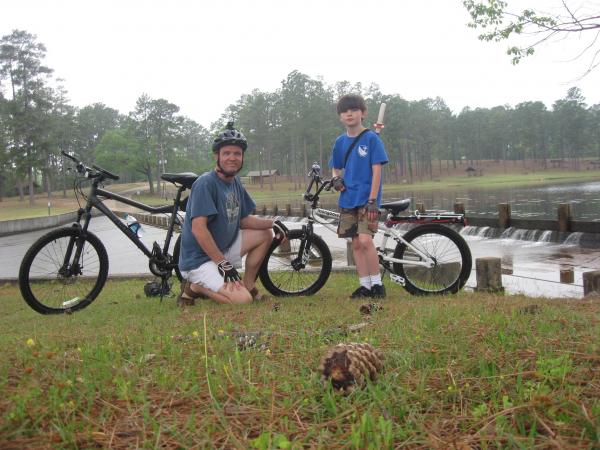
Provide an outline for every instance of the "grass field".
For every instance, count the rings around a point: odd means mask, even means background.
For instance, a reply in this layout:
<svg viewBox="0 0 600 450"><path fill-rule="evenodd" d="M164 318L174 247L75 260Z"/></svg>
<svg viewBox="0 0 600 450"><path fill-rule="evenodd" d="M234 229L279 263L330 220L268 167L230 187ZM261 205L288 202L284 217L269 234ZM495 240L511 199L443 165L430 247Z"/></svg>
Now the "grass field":
<svg viewBox="0 0 600 450"><path fill-rule="evenodd" d="M3 312L0 325L0 449L39 448L281 448L432 449L563 448L600 448L600 300L551 300L469 293L437 298L413 298L397 286L388 286L388 298L381 302L383 309L366 318L358 311L362 302L345 298L356 282L352 274L334 274L324 289L312 297L268 300L243 307L226 306L205 302L185 311L178 310L172 297L162 301L143 297L143 281L110 281L98 299L85 310L65 316L40 316L27 307L14 285L0 285ZM383 352L386 364L378 380L346 397L321 384L317 369L322 355L336 342L368 342ZM234 333L262 332L255 346L240 350ZM368 323L356 333L347 331L349 325Z"/></svg>

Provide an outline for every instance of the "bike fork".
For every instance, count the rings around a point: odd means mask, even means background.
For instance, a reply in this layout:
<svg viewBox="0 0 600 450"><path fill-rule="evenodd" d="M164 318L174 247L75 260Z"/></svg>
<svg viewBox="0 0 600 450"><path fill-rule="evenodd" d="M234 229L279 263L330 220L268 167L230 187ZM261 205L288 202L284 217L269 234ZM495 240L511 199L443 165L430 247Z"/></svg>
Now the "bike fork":
<svg viewBox="0 0 600 450"><path fill-rule="evenodd" d="M83 240L80 232L79 235L75 237L71 237L67 246L62 266L59 270L60 274L65 277L69 277L77 274L81 272L81 268L79 263L81 255L83 249L83 245L84 239ZM71 263L71 258L74 248L75 246L75 254Z"/></svg>
<svg viewBox="0 0 600 450"><path fill-rule="evenodd" d="M310 233L307 229L304 229L304 234L305 238L301 240L300 246L299 248L297 257L292 261L292 267L297 271L305 268L308 262L310 253L311 239L311 229Z"/></svg>

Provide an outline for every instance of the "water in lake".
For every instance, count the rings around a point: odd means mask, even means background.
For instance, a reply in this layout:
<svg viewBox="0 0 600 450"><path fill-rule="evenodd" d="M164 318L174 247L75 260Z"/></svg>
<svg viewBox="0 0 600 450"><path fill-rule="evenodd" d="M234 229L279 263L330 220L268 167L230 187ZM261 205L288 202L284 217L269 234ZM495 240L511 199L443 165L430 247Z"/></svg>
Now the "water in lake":
<svg viewBox="0 0 600 450"><path fill-rule="evenodd" d="M502 203L510 203L513 217L548 219L556 218L558 205L562 203L571 203L572 217L577 220L592 221L600 221L600 182L587 182L529 187L469 190L448 188L441 191L419 191L409 186L402 192L384 192L384 199L389 200L403 198L411 198L413 208L417 201L424 203L427 210L453 210L453 206L456 201L463 202L465 206L467 216L476 217L492 217L497 215L497 204Z"/></svg>

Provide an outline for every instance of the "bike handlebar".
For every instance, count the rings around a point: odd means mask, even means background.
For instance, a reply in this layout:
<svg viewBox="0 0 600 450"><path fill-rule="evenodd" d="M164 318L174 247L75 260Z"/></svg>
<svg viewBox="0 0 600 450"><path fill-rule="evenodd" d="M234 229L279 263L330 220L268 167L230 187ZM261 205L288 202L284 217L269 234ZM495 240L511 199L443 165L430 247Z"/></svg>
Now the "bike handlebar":
<svg viewBox="0 0 600 450"><path fill-rule="evenodd" d="M114 180L118 180L120 176L113 174L113 173L94 164L92 164L92 168L88 167L80 160L74 156L69 154L63 150L61 154L76 163L76 169L78 173L88 178L100 178L98 177L106 178Z"/></svg>
<svg viewBox="0 0 600 450"><path fill-rule="evenodd" d="M322 179L320 175L320 166L316 163L314 163L308 175L311 179L306 189L304 196L304 200L316 204L319 198L319 194L324 190L328 191L331 190L331 179ZM316 190L315 194L310 194L314 184L316 186Z"/></svg>

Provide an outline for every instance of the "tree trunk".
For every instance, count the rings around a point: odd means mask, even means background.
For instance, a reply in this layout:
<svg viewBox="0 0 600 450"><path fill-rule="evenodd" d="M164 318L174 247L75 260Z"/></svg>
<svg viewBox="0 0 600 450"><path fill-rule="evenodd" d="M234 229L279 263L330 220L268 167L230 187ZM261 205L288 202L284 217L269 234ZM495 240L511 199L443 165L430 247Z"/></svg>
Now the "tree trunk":
<svg viewBox="0 0 600 450"><path fill-rule="evenodd" d="M268 164L269 168L273 169L272 158L272 149L270 143L267 147L267 152ZM274 187L273 186L273 179L275 175L269 177L270 190L273 191Z"/></svg>
<svg viewBox="0 0 600 450"><path fill-rule="evenodd" d="M23 181L18 175L16 181L17 189L19 194L19 198L20 202L23 202L24 200L24 196Z"/></svg>
<svg viewBox="0 0 600 450"><path fill-rule="evenodd" d="M319 165L323 168L325 168L325 165L323 159L323 146L322 137L322 133L320 130L319 135ZM323 173L325 173L324 170Z"/></svg>
<svg viewBox="0 0 600 450"><path fill-rule="evenodd" d="M409 181L411 185L413 182L413 174L412 161L410 144L407 144L407 169L409 177Z"/></svg>
<svg viewBox="0 0 600 450"><path fill-rule="evenodd" d="M156 194L159 195L160 195L161 192L160 187L160 164L161 163L157 162L157 166L156 168L157 172L156 187Z"/></svg>
<svg viewBox="0 0 600 450"><path fill-rule="evenodd" d="M52 197L52 181L50 171L48 170L46 174L46 187L47 197L50 198Z"/></svg>
<svg viewBox="0 0 600 450"><path fill-rule="evenodd" d="M63 187L62 185L63 194L63 198L65 198L67 197L66 188L66 171L63 163L62 170L62 176L63 180L62 181Z"/></svg>
<svg viewBox="0 0 600 450"><path fill-rule="evenodd" d="M154 187L153 183L152 170L150 164L148 164L145 168L145 174L149 183L150 195L154 195Z"/></svg>
<svg viewBox="0 0 600 450"><path fill-rule="evenodd" d="M29 203L31 207L35 204L34 189L34 184L33 167L29 166L28 169L28 176L29 196Z"/></svg>
<svg viewBox="0 0 600 450"><path fill-rule="evenodd" d="M304 166L304 173L308 173L308 155L307 150L306 137L303 137L303 146Z"/></svg>
<svg viewBox="0 0 600 450"><path fill-rule="evenodd" d="M259 175L260 185L261 191L263 188L263 183L262 164L262 149L259 153Z"/></svg>

